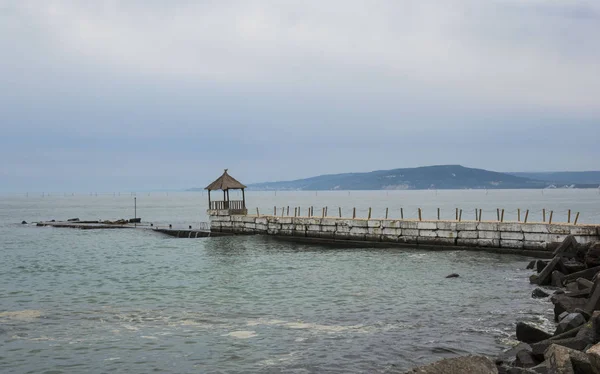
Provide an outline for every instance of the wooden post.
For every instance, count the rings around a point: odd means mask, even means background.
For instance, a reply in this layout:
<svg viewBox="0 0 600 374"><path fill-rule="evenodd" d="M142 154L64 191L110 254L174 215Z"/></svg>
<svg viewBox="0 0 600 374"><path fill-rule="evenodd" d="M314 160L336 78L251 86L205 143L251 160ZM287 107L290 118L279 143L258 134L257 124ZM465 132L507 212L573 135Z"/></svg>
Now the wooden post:
<svg viewBox="0 0 600 374"><path fill-rule="evenodd" d="M282 208L281 217L283 217L285 212L285 208L283 206Z"/></svg>
<svg viewBox="0 0 600 374"><path fill-rule="evenodd" d="M342 218L342 209L343 208L339 207L339 217Z"/></svg>
<svg viewBox="0 0 600 374"><path fill-rule="evenodd" d="M572 222L571 221L571 209L569 209L568 212L568 223Z"/></svg>
<svg viewBox="0 0 600 374"><path fill-rule="evenodd" d="M500 221L500 211L497 207L497 221Z"/></svg>
<svg viewBox="0 0 600 374"><path fill-rule="evenodd" d="M314 207L312 206L311 205L310 210L309 217L313 217L314 213Z"/></svg>
<svg viewBox="0 0 600 374"><path fill-rule="evenodd" d="M274 208L274 212L273 216L276 216L277 214L277 209L275 205Z"/></svg>
<svg viewBox="0 0 600 374"><path fill-rule="evenodd" d="M518 210L518 215L517 219L518 217L518 222L522 221L521 220L521 211L519 207Z"/></svg>
<svg viewBox="0 0 600 374"><path fill-rule="evenodd" d="M440 208L437 208L437 219L439 222L440 218Z"/></svg>
<svg viewBox="0 0 600 374"><path fill-rule="evenodd" d="M369 207L368 214L368 218L366 218L370 220L371 218L371 207Z"/></svg>
<svg viewBox="0 0 600 374"><path fill-rule="evenodd" d="M475 221L478 221L478 211L476 207L475 210Z"/></svg>
<svg viewBox="0 0 600 374"><path fill-rule="evenodd" d="M549 224L552 224L553 212L551 209L549 219Z"/></svg>
<svg viewBox="0 0 600 374"><path fill-rule="evenodd" d="M302 216L301 215L301 208L299 205L298 210L298 217Z"/></svg>
<svg viewBox="0 0 600 374"><path fill-rule="evenodd" d="M458 221L458 208L455 208L455 220Z"/></svg>
<svg viewBox="0 0 600 374"><path fill-rule="evenodd" d="M503 222L504 216L504 209L502 209L501 213L501 217L500 222Z"/></svg>
<svg viewBox="0 0 600 374"><path fill-rule="evenodd" d="M546 220L546 209L544 209L546 208L542 209L543 215L543 221L545 224Z"/></svg>
<svg viewBox="0 0 600 374"><path fill-rule="evenodd" d="M243 188L242 187L242 191L243 205L243 209L246 209L245 200L245 193Z"/></svg>
<svg viewBox="0 0 600 374"><path fill-rule="evenodd" d="M258 206L256 209L257 216L260 217L259 210Z"/></svg>
<svg viewBox="0 0 600 374"><path fill-rule="evenodd" d="M328 208L326 205L325 210L325 217L329 216L328 215Z"/></svg>
<svg viewBox="0 0 600 374"><path fill-rule="evenodd" d="M400 209L401 214L401 218L403 221L404 217L403 212L403 208Z"/></svg>
<svg viewBox="0 0 600 374"><path fill-rule="evenodd" d="M527 208L525 215L524 223L527 223L528 219L529 210Z"/></svg>
<svg viewBox="0 0 600 374"><path fill-rule="evenodd" d="M290 208L291 207L287 206L287 214L285 215L289 216Z"/></svg>
<svg viewBox="0 0 600 374"><path fill-rule="evenodd" d="M421 208L418 208L418 215L419 221L422 221L422 212Z"/></svg>
<svg viewBox="0 0 600 374"><path fill-rule="evenodd" d="M479 222L481 222L482 218L482 209L479 209Z"/></svg>
<svg viewBox="0 0 600 374"><path fill-rule="evenodd" d="M355 219L356 217L356 209L354 206L353 210L352 219Z"/></svg>
<svg viewBox="0 0 600 374"><path fill-rule="evenodd" d="M323 207L322 210L322 218L326 217L325 216L325 207Z"/></svg>
<svg viewBox="0 0 600 374"><path fill-rule="evenodd" d="M297 217L297 207L295 207L294 210L294 217Z"/></svg>
<svg viewBox="0 0 600 374"><path fill-rule="evenodd" d="M459 214L459 221L458 219L459 222L462 221L462 209L460 209Z"/></svg>
<svg viewBox="0 0 600 374"><path fill-rule="evenodd" d="M388 213L389 211L387 206L386 209L385 218L387 221L388 217Z"/></svg>
<svg viewBox="0 0 600 374"><path fill-rule="evenodd" d="M211 204L211 192L212 191L208 190L208 195L209 209L212 209Z"/></svg>
<svg viewBox="0 0 600 374"><path fill-rule="evenodd" d="M576 215L574 223L574 225L577 225L577 223L579 216L580 212L577 212Z"/></svg>

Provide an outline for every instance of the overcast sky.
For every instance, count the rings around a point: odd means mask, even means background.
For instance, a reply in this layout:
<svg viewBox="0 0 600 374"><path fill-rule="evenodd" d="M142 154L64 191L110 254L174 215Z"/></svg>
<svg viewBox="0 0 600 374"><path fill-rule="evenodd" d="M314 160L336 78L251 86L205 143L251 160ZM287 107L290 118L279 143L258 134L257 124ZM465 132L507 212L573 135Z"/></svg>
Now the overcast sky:
<svg viewBox="0 0 600 374"><path fill-rule="evenodd" d="M443 164L455 164L504 171L600 170L600 1L556 0L306 0L106 1L0 0L0 191L110 191L176 189L207 185L226 168L244 183L301 178L321 174Z"/></svg>

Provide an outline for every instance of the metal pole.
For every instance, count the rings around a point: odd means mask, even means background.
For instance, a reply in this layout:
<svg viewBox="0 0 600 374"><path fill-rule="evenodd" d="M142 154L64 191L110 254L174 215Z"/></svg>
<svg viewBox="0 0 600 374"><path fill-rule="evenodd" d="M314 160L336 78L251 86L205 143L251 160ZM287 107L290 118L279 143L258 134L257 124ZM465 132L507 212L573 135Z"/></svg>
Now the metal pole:
<svg viewBox="0 0 600 374"><path fill-rule="evenodd" d="M137 197L134 197L134 227L137 227Z"/></svg>

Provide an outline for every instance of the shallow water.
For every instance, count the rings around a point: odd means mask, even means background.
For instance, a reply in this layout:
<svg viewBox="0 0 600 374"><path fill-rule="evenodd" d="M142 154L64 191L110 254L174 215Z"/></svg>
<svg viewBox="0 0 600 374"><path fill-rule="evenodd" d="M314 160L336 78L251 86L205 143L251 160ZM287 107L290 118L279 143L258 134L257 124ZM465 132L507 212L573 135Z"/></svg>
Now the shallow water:
<svg viewBox="0 0 600 374"><path fill-rule="evenodd" d="M109 196L5 196L0 199L0 371L11 373L109 372L115 370L134 373L161 372L247 373L252 372L395 372L439 358L468 353L494 355L513 342L515 321L528 320L551 328L551 303L530 298L529 271L524 270L529 258L476 252L447 251L433 252L412 249L334 248L291 243L264 237L230 237L195 239L177 239L142 230L102 230L96 231L42 228L17 224L22 220L82 218L118 218L131 216L131 196ZM360 210L403 202L403 206L441 206L452 213L456 196L447 191L410 194L364 193L309 193L248 194L249 206L302 205L358 206ZM138 215L151 222L180 224L205 221L205 201L201 194L138 194ZM508 200L510 207L529 201L533 209L543 205L556 210L580 209L589 220L598 209L598 198L593 192L578 196L574 191L550 191L557 195L538 202L516 190ZM489 207L502 205L480 191L461 191L465 201ZM446 280L445 275L456 272L462 276Z"/></svg>

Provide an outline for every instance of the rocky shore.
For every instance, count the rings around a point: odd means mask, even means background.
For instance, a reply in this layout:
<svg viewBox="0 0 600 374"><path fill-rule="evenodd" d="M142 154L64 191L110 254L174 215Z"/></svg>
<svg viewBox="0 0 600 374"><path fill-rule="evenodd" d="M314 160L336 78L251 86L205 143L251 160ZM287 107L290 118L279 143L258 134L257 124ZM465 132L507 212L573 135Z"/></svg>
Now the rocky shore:
<svg viewBox="0 0 600 374"><path fill-rule="evenodd" d="M481 356L470 356L447 359L413 369L406 373L433 374L471 373L483 374L600 374L600 243L586 246L578 244L573 236L568 236L553 253L553 257L550 261L537 260L531 261L527 268L537 271L530 278L530 282L540 286L533 291L531 297L538 298L548 298L554 305L554 317L557 324L555 331L544 331L537 327L524 322L518 322L516 326L516 338L520 343L494 359Z"/></svg>

